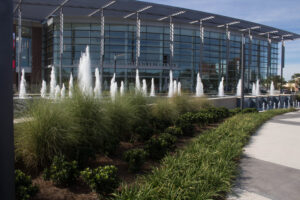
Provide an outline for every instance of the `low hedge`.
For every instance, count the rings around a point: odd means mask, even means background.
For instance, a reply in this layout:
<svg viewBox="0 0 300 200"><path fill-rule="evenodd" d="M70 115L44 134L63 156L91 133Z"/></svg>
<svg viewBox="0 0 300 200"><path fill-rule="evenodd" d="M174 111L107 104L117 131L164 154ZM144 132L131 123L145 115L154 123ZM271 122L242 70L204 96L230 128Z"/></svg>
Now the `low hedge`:
<svg viewBox="0 0 300 200"><path fill-rule="evenodd" d="M55 185L62 186L69 186L74 184L79 176L79 172L78 165L77 161L74 161L70 162L66 161L64 156L59 156L61 157L55 156L57 157L54 157L53 161L50 167L45 169L44 172L43 176L45 180L52 180Z"/></svg>
<svg viewBox="0 0 300 200"><path fill-rule="evenodd" d="M35 196L39 190L37 186L35 185L33 185L31 177L27 175L20 170L15 170L15 188L16 200L28 200Z"/></svg>
<svg viewBox="0 0 300 200"><path fill-rule="evenodd" d="M150 158L157 160L158 160L165 156L165 154L169 151L174 149L174 145L176 141L176 137L170 134L166 133L163 133L157 137L153 137L148 141L147 142L145 148L146 152L148 153Z"/></svg>
<svg viewBox="0 0 300 200"><path fill-rule="evenodd" d="M134 200L157 199L225 199L227 193L231 190L232 183L238 169L238 161L242 153L243 148L247 143L250 137L258 127L275 115L282 114L292 110L282 109L280 110L274 110L262 113L239 114L233 117L228 119L222 124L218 128L210 130L196 137L193 142L189 144L186 148L177 152L175 156L169 155L164 158L160 167L153 170L151 174L140 177L136 183L132 185L124 185L123 190L115 195L117 200Z"/></svg>
<svg viewBox="0 0 300 200"><path fill-rule="evenodd" d="M145 151L142 149L132 149L124 153L124 160L128 162L129 166L129 171L134 172L139 171L142 166L144 163L146 159L147 155L146 151Z"/></svg>

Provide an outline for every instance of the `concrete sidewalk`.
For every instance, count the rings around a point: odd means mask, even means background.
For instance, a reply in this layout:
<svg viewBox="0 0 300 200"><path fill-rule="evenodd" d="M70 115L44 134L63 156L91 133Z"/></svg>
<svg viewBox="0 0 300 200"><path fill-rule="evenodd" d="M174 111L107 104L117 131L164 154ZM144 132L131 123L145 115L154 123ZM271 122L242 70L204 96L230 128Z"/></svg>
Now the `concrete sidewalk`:
<svg viewBox="0 0 300 200"><path fill-rule="evenodd" d="M274 118L261 127L252 138L250 144L246 146L243 159L241 161L240 167L241 173L232 192L234 193L229 196L228 200L281 200L300 200L300 111L297 112L289 113Z"/></svg>

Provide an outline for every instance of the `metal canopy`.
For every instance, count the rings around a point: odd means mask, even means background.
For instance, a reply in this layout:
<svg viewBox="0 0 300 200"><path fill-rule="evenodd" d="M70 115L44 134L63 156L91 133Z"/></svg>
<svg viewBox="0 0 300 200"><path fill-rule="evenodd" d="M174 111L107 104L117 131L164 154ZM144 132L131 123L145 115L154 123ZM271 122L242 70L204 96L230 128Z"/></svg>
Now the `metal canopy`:
<svg viewBox="0 0 300 200"><path fill-rule="evenodd" d="M185 11L185 13L172 18L173 23L189 24L193 21L212 16L214 16L214 18L207 21L203 21L203 25L205 26L217 28L217 26L230 23L234 21L239 21L240 23L231 25L230 30L239 32L241 30L259 26L261 28L250 31L254 35L261 35L265 37L264 33L270 33L270 38L277 40L275 41L300 39L300 35L268 26L235 18L227 17L210 13L175 7L139 1L133 0L116 0L116 2L105 9L105 16L122 18L127 15L148 6L152 6L152 8L140 13L140 17L144 22L145 20L156 21L160 18L167 16L180 11ZM17 9L21 4L22 14L22 18L28 20L42 22L47 19L49 15L58 16L59 8L63 7L64 16L87 16L111 2L111 0L13 0L14 6L14 17L17 18ZM99 12L92 16L100 15Z"/></svg>

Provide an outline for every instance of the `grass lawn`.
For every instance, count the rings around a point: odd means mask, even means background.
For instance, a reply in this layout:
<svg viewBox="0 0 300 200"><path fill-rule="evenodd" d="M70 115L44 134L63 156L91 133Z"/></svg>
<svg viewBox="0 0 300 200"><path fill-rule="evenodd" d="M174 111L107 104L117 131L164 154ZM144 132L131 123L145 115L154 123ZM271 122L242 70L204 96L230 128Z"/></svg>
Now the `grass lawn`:
<svg viewBox="0 0 300 200"><path fill-rule="evenodd" d="M261 113L238 114L230 118L213 130L209 130L198 136L185 148L179 151L174 155L169 155L164 158L160 167L153 169L152 173L140 177L135 184L129 185L123 185L123 189L116 195L116 199L123 200L161 200L166 199L175 200L192 199L190 200L205 199L224 199L231 188L234 179L237 175L237 168L243 151L243 147L247 144L252 134L266 121L277 115L292 111L287 109L273 110Z"/></svg>

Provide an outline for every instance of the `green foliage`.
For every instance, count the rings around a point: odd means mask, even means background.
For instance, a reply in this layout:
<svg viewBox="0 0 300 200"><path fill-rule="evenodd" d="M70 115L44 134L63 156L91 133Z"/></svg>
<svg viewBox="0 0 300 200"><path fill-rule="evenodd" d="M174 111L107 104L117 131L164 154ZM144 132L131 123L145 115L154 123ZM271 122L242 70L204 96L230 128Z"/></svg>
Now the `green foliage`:
<svg viewBox="0 0 300 200"><path fill-rule="evenodd" d="M83 95L79 92L75 92L72 98L66 100L62 103L65 107L64 111L70 113L72 119L67 119L70 121L74 121L78 126L76 130L72 133L79 139L79 143L76 147L75 155L74 156L79 163L80 166L84 166L89 158L95 157L95 154L99 152L106 153L113 153L119 143L118 137L113 134L109 125L109 120L107 117L102 105L99 100L92 97Z"/></svg>
<svg viewBox="0 0 300 200"><path fill-rule="evenodd" d="M147 153L142 149L133 149L124 153L124 160L128 162L129 166L129 171L134 172L139 171L146 159L147 155Z"/></svg>
<svg viewBox="0 0 300 200"><path fill-rule="evenodd" d="M179 127L173 126L168 127L167 130L166 128L164 132L167 133L171 134L171 135L175 136L179 137L177 136L182 136L183 134L183 132L181 128Z"/></svg>
<svg viewBox="0 0 300 200"><path fill-rule="evenodd" d="M174 125L175 122L179 115L179 114L174 105L175 104L168 103L170 102L166 99L159 99L156 104L152 105L152 110L153 122L156 129L162 131L166 129L168 127Z"/></svg>
<svg viewBox="0 0 300 200"><path fill-rule="evenodd" d="M262 113L239 114L233 117L228 119L222 124L218 128L210 130L196 137L194 141L185 148L177 152L174 156L169 155L164 158L160 167L153 170L151 174L140 177L136 184L128 186L124 185L122 191L116 195L118 200L125 200L132 199L136 200L155 199L225 199L227 194L231 189L233 179L237 173L238 167L238 160L242 153L243 146L246 145L250 137L261 124L276 115L284 113L291 110L274 110Z"/></svg>
<svg viewBox="0 0 300 200"><path fill-rule="evenodd" d="M158 160L165 156L168 151L173 150L175 146L174 145L176 141L176 137L167 133L163 133L157 137L153 137L149 140L147 142L145 149L148 153L150 157L150 158Z"/></svg>
<svg viewBox="0 0 300 200"><path fill-rule="evenodd" d="M86 168L85 170L81 172L81 176L84 181L88 184L90 188L101 196L106 196L112 193L119 185L120 181L117 175L117 168L114 166L106 166L102 167L99 167L95 169Z"/></svg>
<svg viewBox="0 0 300 200"><path fill-rule="evenodd" d="M176 126L180 128L183 132L184 135L191 136L194 134L194 123L196 122L195 115L195 114L189 112L179 116L179 117L176 122Z"/></svg>
<svg viewBox="0 0 300 200"><path fill-rule="evenodd" d="M50 168L46 168L43 175L45 180L52 180L55 185L64 186L69 186L75 183L79 175L79 173L77 161L67 162L63 156L59 157L55 156L51 165Z"/></svg>
<svg viewBox="0 0 300 200"><path fill-rule="evenodd" d="M32 181L30 176L28 176L21 171L19 170L15 170L15 187L16 199L19 200L28 200L30 199L37 194L38 190L39 190L38 187L32 184Z"/></svg>
<svg viewBox="0 0 300 200"><path fill-rule="evenodd" d="M27 120L19 126L16 126L15 130L16 148L16 156L21 157L23 161L28 168L42 168L50 164L54 156L63 154L67 156L71 155L71 149L78 144L78 137L73 133L78 127L68 112L64 111L64 106L60 103L55 103L45 100L40 100L35 102L31 105L27 114Z"/></svg>
<svg viewBox="0 0 300 200"><path fill-rule="evenodd" d="M242 112L242 109L240 108L234 108L236 109L231 109L230 112L232 116L238 114Z"/></svg>
<svg viewBox="0 0 300 200"><path fill-rule="evenodd" d="M247 109L243 109L242 112L243 113L256 113L259 111L255 108L245 108Z"/></svg>

